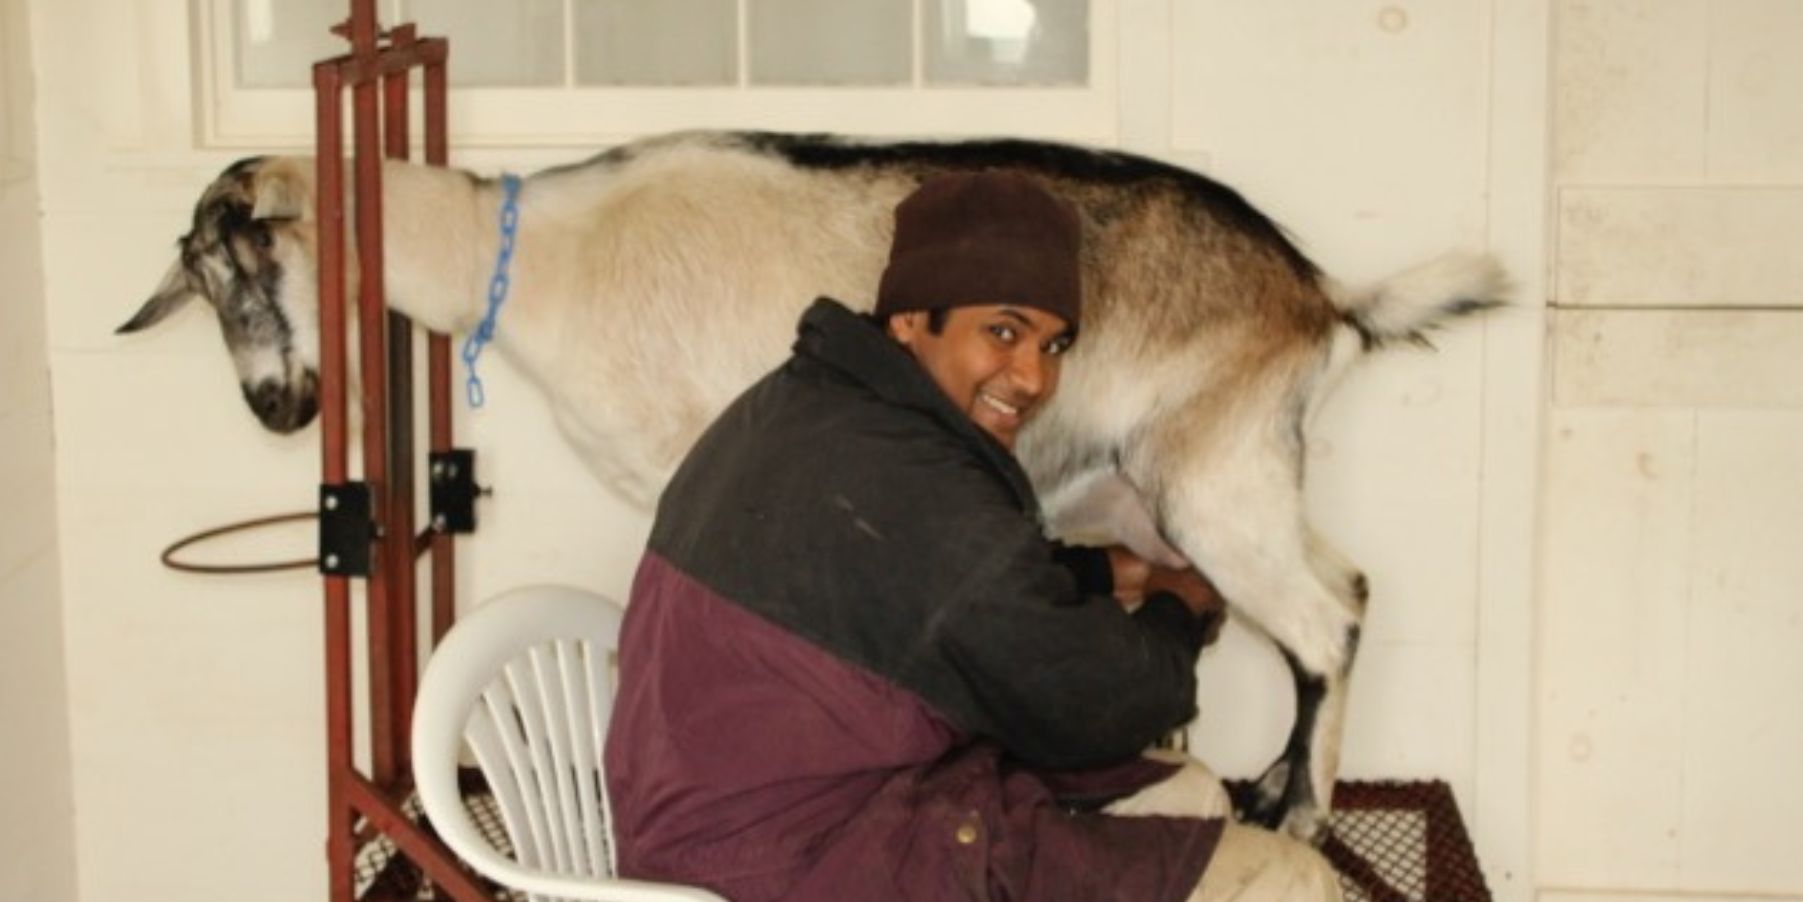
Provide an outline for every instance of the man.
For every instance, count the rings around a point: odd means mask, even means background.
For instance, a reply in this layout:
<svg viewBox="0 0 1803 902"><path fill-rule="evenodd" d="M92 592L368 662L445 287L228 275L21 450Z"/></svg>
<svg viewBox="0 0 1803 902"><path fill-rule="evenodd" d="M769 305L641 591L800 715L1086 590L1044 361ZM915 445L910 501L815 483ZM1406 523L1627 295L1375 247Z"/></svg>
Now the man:
<svg viewBox="0 0 1803 902"><path fill-rule="evenodd" d="M934 178L898 206L892 252L869 319L823 298L803 316L793 358L740 397L702 437L665 491L627 613L620 656L621 686L605 756L622 874L707 886L736 902L876 902L880 900L1134 900L1338 898L1331 873L1310 849L1266 832L1224 824L1220 787L1199 765L1140 756L1155 739L1194 717L1194 664L1219 602L1198 575L1154 568L1120 551L1058 549L1044 538L1033 490L1010 452L1021 430L1056 390L1062 357L1080 334L1079 223L1075 213L1021 174L979 173ZM1131 615L1113 596L1144 598Z"/></svg>

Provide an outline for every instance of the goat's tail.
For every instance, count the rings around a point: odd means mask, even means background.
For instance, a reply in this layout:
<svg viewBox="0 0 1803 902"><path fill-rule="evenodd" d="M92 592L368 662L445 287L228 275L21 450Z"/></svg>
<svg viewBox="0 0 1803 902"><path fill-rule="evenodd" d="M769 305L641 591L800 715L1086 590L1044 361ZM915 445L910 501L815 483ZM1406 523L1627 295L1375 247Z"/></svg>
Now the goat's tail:
<svg viewBox="0 0 1803 902"><path fill-rule="evenodd" d="M1511 284L1499 263L1491 255L1466 252L1450 252L1368 286L1348 288L1329 281L1326 286L1330 300L1361 341L1364 350L1371 350L1400 340L1429 346L1428 333L1449 321L1503 305Z"/></svg>
<svg viewBox="0 0 1803 902"><path fill-rule="evenodd" d="M1427 334L1453 320L1504 305L1512 284L1501 266L1491 255L1452 251L1371 285L1349 288L1328 279L1323 282L1330 301L1340 313L1344 326L1334 337L1326 365L1313 384L1303 422L1312 422L1317 409L1349 366L1366 352L1404 341L1431 348Z"/></svg>

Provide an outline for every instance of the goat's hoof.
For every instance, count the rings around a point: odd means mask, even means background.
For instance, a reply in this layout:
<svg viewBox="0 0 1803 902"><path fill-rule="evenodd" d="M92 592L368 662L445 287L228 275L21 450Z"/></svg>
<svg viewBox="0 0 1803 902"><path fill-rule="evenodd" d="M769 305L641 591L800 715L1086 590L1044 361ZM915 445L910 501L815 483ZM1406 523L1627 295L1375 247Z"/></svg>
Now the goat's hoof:
<svg viewBox="0 0 1803 902"><path fill-rule="evenodd" d="M1270 766L1267 770L1251 787L1241 813L1241 820L1275 831L1288 820L1289 809L1289 779L1290 767L1286 762L1278 761Z"/></svg>
<svg viewBox="0 0 1803 902"><path fill-rule="evenodd" d="M1295 805L1282 819L1282 832L1308 844L1319 846L1326 839L1330 826L1329 813L1313 803Z"/></svg>
<svg viewBox="0 0 1803 902"><path fill-rule="evenodd" d="M1310 844L1319 845L1327 836L1329 825L1329 813L1314 799L1305 786L1298 786L1291 780L1292 768L1287 762L1281 760L1272 764L1242 797L1241 820L1275 831L1283 833Z"/></svg>

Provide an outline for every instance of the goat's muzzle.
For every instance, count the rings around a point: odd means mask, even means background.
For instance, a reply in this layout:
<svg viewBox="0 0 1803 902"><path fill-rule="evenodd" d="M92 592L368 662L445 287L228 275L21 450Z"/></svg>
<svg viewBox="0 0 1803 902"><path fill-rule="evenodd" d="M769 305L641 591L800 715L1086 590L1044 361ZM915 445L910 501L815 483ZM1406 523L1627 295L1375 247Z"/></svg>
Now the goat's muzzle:
<svg viewBox="0 0 1803 902"><path fill-rule="evenodd" d="M240 385L247 404L266 428L277 433L286 434L299 430L311 422L318 410L317 377L309 371L289 384L273 379L262 380L253 386L247 383Z"/></svg>

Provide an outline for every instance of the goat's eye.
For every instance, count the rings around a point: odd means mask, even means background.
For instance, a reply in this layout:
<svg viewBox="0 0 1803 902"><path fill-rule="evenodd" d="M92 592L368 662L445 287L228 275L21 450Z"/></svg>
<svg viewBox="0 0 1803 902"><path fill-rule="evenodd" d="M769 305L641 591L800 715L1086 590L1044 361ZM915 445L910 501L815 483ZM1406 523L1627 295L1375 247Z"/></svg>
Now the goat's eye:
<svg viewBox="0 0 1803 902"><path fill-rule="evenodd" d="M267 251L273 247L274 241L273 231L265 227L255 230L254 235L254 239L256 244L259 249Z"/></svg>

